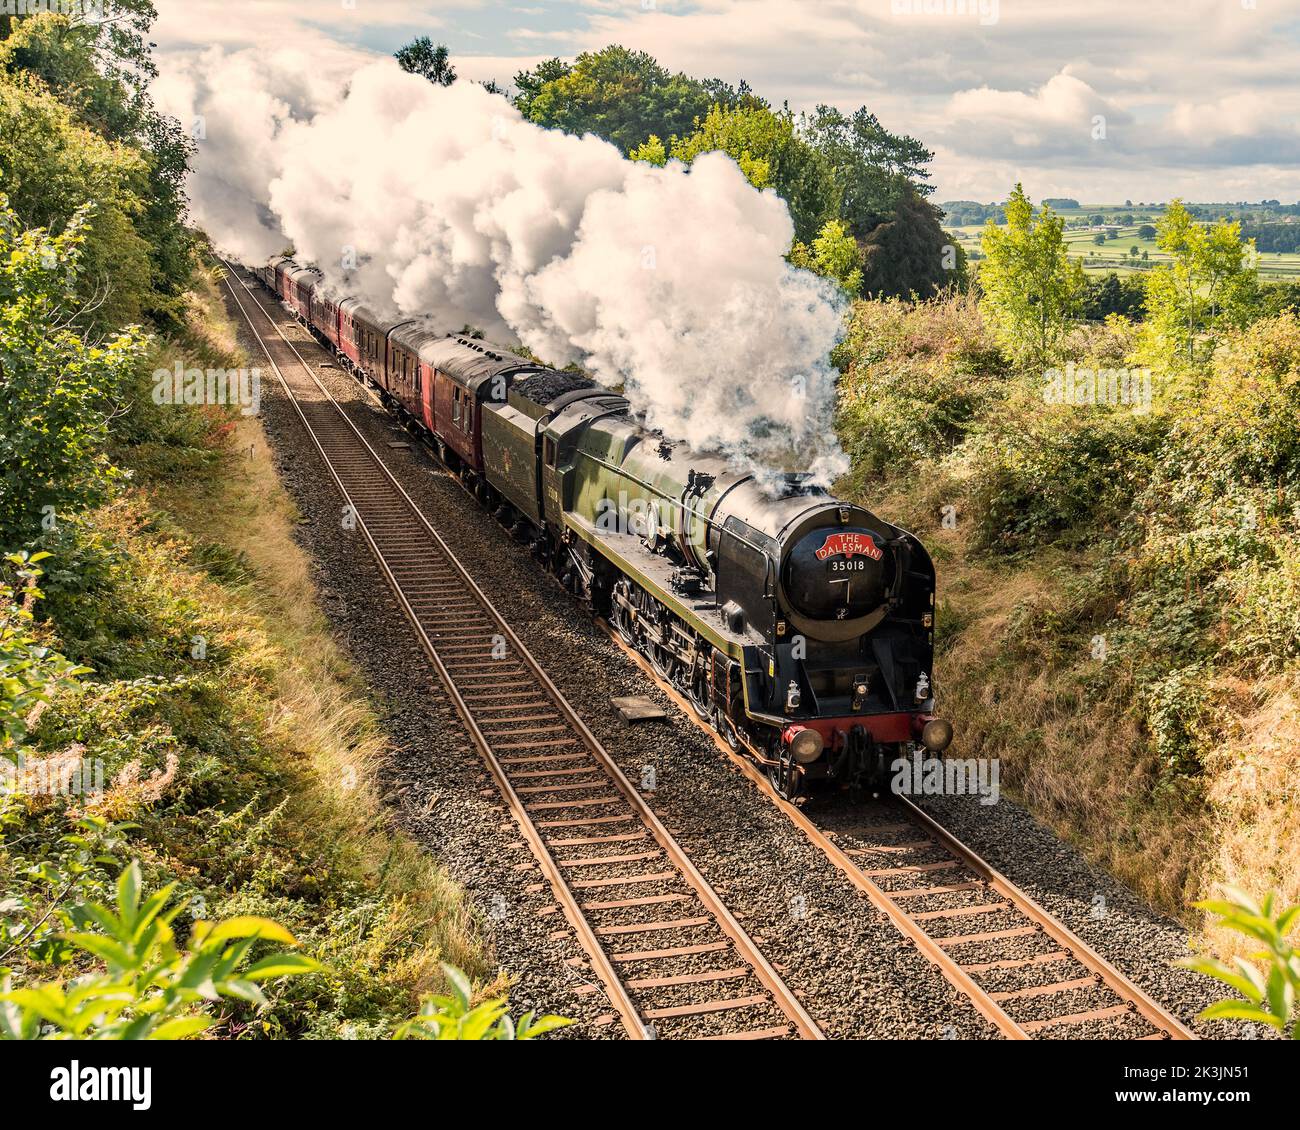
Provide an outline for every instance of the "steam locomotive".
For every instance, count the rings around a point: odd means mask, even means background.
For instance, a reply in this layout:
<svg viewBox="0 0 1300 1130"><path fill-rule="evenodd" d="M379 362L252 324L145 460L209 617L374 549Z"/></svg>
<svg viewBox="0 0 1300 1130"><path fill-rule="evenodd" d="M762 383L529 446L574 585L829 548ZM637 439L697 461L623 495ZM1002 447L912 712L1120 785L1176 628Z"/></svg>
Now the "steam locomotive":
<svg viewBox="0 0 1300 1130"><path fill-rule="evenodd" d="M423 321L382 322L356 298L332 299L318 272L281 257L253 272L353 373L373 386L388 409L426 438L471 492L533 550L576 597L610 624L735 750L743 749L762 765L780 794L791 798L815 780L862 789L879 787L893 759L918 744L939 753L952 741L953 726L933 715L934 567L917 538L859 506L838 500L796 473L765 483L719 456L699 453L642 426L627 400L578 373L559 371L461 333L434 334Z"/></svg>

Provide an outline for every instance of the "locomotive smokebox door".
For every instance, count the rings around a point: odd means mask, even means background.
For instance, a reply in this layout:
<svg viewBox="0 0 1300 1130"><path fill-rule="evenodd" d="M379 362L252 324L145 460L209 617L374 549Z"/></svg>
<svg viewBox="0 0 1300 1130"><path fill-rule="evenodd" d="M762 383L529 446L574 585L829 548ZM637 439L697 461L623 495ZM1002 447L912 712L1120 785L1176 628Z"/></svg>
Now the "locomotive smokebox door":
<svg viewBox="0 0 1300 1130"><path fill-rule="evenodd" d="M785 584L787 595L797 611L808 618L818 620L855 618L865 615L881 605L894 580L895 560L883 547L884 536L865 527L829 531L823 528L813 531L801 539L791 551L787 560Z"/></svg>

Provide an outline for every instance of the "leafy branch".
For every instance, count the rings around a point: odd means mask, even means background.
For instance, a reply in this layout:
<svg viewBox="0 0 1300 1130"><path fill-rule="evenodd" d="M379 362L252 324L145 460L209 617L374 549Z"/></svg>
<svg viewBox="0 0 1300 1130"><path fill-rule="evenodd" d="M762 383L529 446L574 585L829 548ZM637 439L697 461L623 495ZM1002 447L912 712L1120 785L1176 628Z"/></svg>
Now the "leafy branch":
<svg viewBox="0 0 1300 1130"><path fill-rule="evenodd" d="M530 1010L516 1022L508 1015L508 1000L504 997L488 999L473 1007L471 985L463 972L443 962L442 967L450 988L449 994L425 996L418 1016L398 1027L393 1039L452 1040L522 1040L533 1039L572 1022L567 1019L552 1015L538 1017Z"/></svg>
<svg viewBox="0 0 1300 1130"><path fill-rule="evenodd" d="M203 1006L223 998L241 999L260 1007L268 1003L259 985L271 979L313 972L321 968L311 957L286 952L274 953L246 965L252 947L261 940L296 947L297 941L282 927L268 919L246 916L219 923L196 922L186 950L178 950L171 922L189 904L182 900L169 907L176 884L169 884L148 896L144 895L139 864L133 861L118 877L115 908L88 902L81 909L99 931L69 933L65 940L74 948L104 963L105 971L72 979L66 986L55 982L13 989L7 975L0 986L0 1039L34 1039L43 1036L42 1025L49 1025L52 1038L135 1039L167 1040L196 1035L215 1021Z"/></svg>
<svg viewBox="0 0 1300 1130"><path fill-rule="evenodd" d="M1300 955L1286 937L1300 921L1300 903L1274 915L1276 895L1270 892L1261 906L1244 892L1232 887L1224 887L1224 900L1212 900L1196 903L1196 907L1220 916L1220 924L1264 944L1264 949L1251 955L1252 961L1237 957L1231 966L1211 957L1199 957L1179 962L1180 966L1209 976L1238 991L1245 998L1229 998L1211 1005L1200 1014L1201 1019L1234 1019L1263 1023L1300 1041L1300 1015L1297 1011L1297 995L1300 991ZM1264 961L1265 969L1261 970L1254 961Z"/></svg>

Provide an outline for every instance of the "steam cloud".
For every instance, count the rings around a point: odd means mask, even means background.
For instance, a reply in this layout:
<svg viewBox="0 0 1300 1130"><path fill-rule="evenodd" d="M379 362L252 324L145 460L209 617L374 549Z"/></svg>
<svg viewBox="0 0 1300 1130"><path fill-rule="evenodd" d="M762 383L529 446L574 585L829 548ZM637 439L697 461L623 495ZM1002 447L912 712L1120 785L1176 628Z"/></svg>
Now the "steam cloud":
<svg viewBox="0 0 1300 1130"><path fill-rule="evenodd" d="M436 329L478 326L494 341L518 341L555 366L577 361L600 382L623 389L651 425L702 450L720 450L749 464L808 469L826 483L848 465L831 429L835 375L827 357L842 328L834 287L783 261L794 233L787 209L774 192L755 190L725 154L705 154L688 170L674 162L662 169L625 160L614 147L592 136L576 138L527 123L505 99L467 81L439 88L387 61L355 68L352 59L311 60L286 52L243 51L229 56L216 48L173 65L156 87L160 105L201 132L192 189L195 219L222 249L245 262L259 263L292 243L297 260L319 266L336 294L361 295L382 316L429 317Z"/></svg>

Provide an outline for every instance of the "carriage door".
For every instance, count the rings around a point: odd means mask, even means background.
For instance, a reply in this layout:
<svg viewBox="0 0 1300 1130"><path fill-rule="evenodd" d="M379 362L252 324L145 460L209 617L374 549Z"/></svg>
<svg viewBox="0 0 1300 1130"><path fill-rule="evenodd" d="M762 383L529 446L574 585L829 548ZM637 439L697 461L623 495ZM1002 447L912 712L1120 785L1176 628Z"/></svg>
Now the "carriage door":
<svg viewBox="0 0 1300 1130"><path fill-rule="evenodd" d="M430 431L434 431L433 384L432 370L416 357L416 390L421 409L423 422Z"/></svg>
<svg viewBox="0 0 1300 1130"><path fill-rule="evenodd" d="M542 486L542 504L545 521L557 530L563 530L563 503L561 489L561 476L557 468L558 456L558 441L554 436L544 434L542 444L541 474Z"/></svg>

